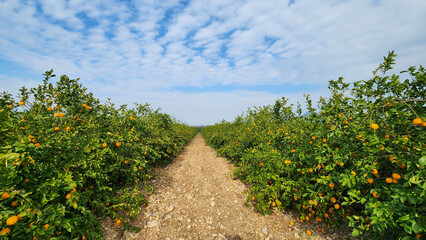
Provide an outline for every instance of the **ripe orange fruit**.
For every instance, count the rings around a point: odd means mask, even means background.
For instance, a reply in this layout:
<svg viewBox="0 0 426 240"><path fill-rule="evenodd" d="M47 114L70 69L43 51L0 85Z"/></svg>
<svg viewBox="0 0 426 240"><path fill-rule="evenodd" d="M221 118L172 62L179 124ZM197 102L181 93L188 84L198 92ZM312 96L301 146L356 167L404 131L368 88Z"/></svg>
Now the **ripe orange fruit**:
<svg viewBox="0 0 426 240"><path fill-rule="evenodd" d="M10 194L7 192L5 192L1 195L3 200L5 200L9 198Z"/></svg>
<svg viewBox="0 0 426 240"><path fill-rule="evenodd" d="M397 184L398 182L398 180L394 179L392 179L392 183Z"/></svg>
<svg viewBox="0 0 426 240"><path fill-rule="evenodd" d="M340 207L340 205L339 204L335 204L334 207L337 211Z"/></svg>
<svg viewBox="0 0 426 240"><path fill-rule="evenodd" d="M60 115L60 113L56 113L55 112L54 117L59 117Z"/></svg>
<svg viewBox="0 0 426 240"><path fill-rule="evenodd" d="M45 224L44 227L46 230L50 227L49 224Z"/></svg>
<svg viewBox="0 0 426 240"><path fill-rule="evenodd" d="M380 127L376 124L371 124L370 127L375 130L376 130Z"/></svg>
<svg viewBox="0 0 426 240"><path fill-rule="evenodd" d="M313 233L309 230L307 230L306 233L308 236L311 236L312 234Z"/></svg>
<svg viewBox="0 0 426 240"><path fill-rule="evenodd" d="M378 192L376 191L374 192L372 193L374 194L372 194L374 198L379 198Z"/></svg>
<svg viewBox="0 0 426 240"><path fill-rule="evenodd" d="M103 145L103 147L107 147L107 143L103 143L102 147Z"/></svg>
<svg viewBox="0 0 426 240"><path fill-rule="evenodd" d="M417 118L412 121L413 123L413 124L417 125L421 125L423 123L422 119L418 118Z"/></svg>
<svg viewBox="0 0 426 240"><path fill-rule="evenodd" d="M324 219L325 217L327 219L329 216L326 212L324 215Z"/></svg>
<svg viewBox="0 0 426 240"><path fill-rule="evenodd" d="M355 176L356 176L356 172L355 171L351 171L352 175Z"/></svg>
<svg viewBox="0 0 426 240"><path fill-rule="evenodd" d="M392 178L397 180L401 179L401 176L397 173L393 173L392 176Z"/></svg>
<svg viewBox="0 0 426 240"><path fill-rule="evenodd" d="M118 221L117 219L115 224L117 227L121 225L121 220L118 219Z"/></svg>
<svg viewBox="0 0 426 240"><path fill-rule="evenodd" d="M259 167L262 167L263 165L263 163L259 163Z"/></svg>
<svg viewBox="0 0 426 240"><path fill-rule="evenodd" d="M330 188L334 188L335 184L334 186L334 183L330 183L329 186Z"/></svg>
<svg viewBox="0 0 426 240"><path fill-rule="evenodd" d="M371 184L375 181L371 178L366 180L368 181L367 182L370 184Z"/></svg>
<svg viewBox="0 0 426 240"><path fill-rule="evenodd" d="M54 129L55 131L59 131L61 129L59 127L55 127Z"/></svg>
<svg viewBox="0 0 426 240"><path fill-rule="evenodd" d="M290 151L292 152L290 153L293 153L297 150L294 149Z"/></svg>
<svg viewBox="0 0 426 240"><path fill-rule="evenodd" d="M389 135L386 135L383 137L388 138L389 138Z"/></svg>
<svg viewBox="0 0 426 240"><path fill-rule="evenodd" d="M313 171L312 167L311 169L310 167L309 172L312 173Z"/></svg>
<svg viewBox="0 0 426 240"><path fill-rule="evenodd" d="M68 126L67 128L66 126L66 131L70 131L71 129L72 128Z"/></svg>
<svg viewBox="0 0 426 240"><path fill-rule="evenodd" d="M315 140L317 138L314 136L312 136L312 140Z"/></svg>
<svg viewBox="0 0 426 240"><path fill-rule="evenodd" d="M348 121L346 120L345 119L344 124L348 124Z"/></svg>
<svg viewBox="0 0 426 240"><path fill-rule="evenodd" d="M22 216L21 218L21 214L20 212L17 216L19 221L23 220Z"/></svg>
<svg viewBox="0 0 426 240"><path fill-rule="evenodd" d="M29 228L32 228L33 227L33 223L35 222L31 222L29 225Z"/></svg>
<svg viewBox="0 0 426 240"><path fill-rule="evenodd" d="M0 232L0 236L8 236L10 234L11 230L8 228L4 228L6 229L2 229Z"/></svg>
<svg viewBox="0 0 426 240"><path fill-rule="evenodd" d="M18 206L18 202L17 201L13 201L11 204L12 207L14 207Z"/></svg>
<svg viewBox="0 0 426 240"><path fill-rule="evenodd" d="M406 168L406 164L404 163L402 163L400 167L401 168L403 169Z"/></svg>
<svg viewBox="0 0 426 240"><path fill-rule="evenodd" d="M377 175L378 174L378 170L377 169L373 169L372 174Z"/></svg>
<svg viewBox="0 0 426 240"><path fill-rule="evenodd" d="M26 103L22 101L20 103L19 101L19 106L22 106Z"/></svg>
<svg viewBox="0 0 426 240"><path fill-rule="evenodd" d="M120 147L121 145L120 141L119 143L118 141L116 144L117 147Z"/></svg>
<svg viewBox="0 0 426 240"><path fill-rule="evenodd" d="M12 109L13 106L12 105L8 105L8 108L11 109Z"/></svg>
<svg viewBox="0 0 426 240"><path fill-rule="evenodd" d="M387 178L385 179L386 183L391 184L393 182L392 178Z"/></svg>
<svg viewBox="0 0 426 240"><path fill-rule="evenodd" d="M25 183L29 183L30 180L29 179L25 179L24 182Z"/></svg>
<svg viewBox="0 0 426 240"><path fill-rule="evenodd" d="M415 238L420 239L422 235L420 234L416 234Z"/></svg>
<svg viewBox="0 0 426 240"><path fill-rule="evenodd" d="M328 142L327 141L325 138L321 141L324 143Z"/></svg>
<svg viewBox="0 0 426 240"><path fill-rule="evenodd" d="M309 221L310 220L308 216L306 216L305 219L307 221Z"/></svg>
<svg viewBox="0 0 426 240"><path fill-rule="evenodd" d="M47 109L49 112L53 110L51 109L53 108L49 107Z"/></svg>
<svg viewBox="0 0 426 240"><path fill-rule="evenodd" d="M13 216L9 217L6 221L6 224L9 225L13 225L17 223L19 219L17 216Z"/></svg>
<svg viewBox="0 0 426 240"><path fill-rule="evenodd" d="M72 195L71 194L67 194L66 197L66 199L68 199L72 197Z"/></svg>

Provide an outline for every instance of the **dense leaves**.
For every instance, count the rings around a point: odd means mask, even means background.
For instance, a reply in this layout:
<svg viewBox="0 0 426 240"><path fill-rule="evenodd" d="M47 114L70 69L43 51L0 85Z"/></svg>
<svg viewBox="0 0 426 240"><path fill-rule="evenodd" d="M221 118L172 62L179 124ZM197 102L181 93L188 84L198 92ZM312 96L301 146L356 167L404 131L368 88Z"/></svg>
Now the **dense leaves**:
<svg viewBox="0 0 426 240"><path fill-rule="evenodd" d="M425 179L426 139L426 110L425 106L426 78L425 70L421 65L417 70L414 66L400 74L409 74L410 78L402 81L399 75L386 75L394 63L395 54L391 51L382 64L374 72L373 79L351 83L344 83L342 78L336 81L330 81L331 98L320 98L318 108L314 108L309 96L306 96L308 114L302 115L300 105L295 113L288 104L285 98L276 101L275 105L257 108L248 111L246 115L238 117L233 123L224 122L203 129L202 133L210 145L217 149L218 154L232 160L238 167L234 174L251 187L249 199L262 213L270 213L272 208L294 208L300 211L300 220L309 221L325 221L332 224L341 224L346 223L353 228L353 236L363 235L379 239L409 239L421 236L426 229L426 183Z"/></svg>
<svg viewBox="0 0 426 240"><path fill-rule="evenodd" d="M4 93L0 96L0 195L9 197L0 199L0 239L69 239L103 239L102 232L98 218L112 217L120 227L122 222L125 228L135 230L126 220L136 217L144 204L148 203L141 192L146 186L146 181L154 176L153 168L171 161L194 135L196 130L178 122L168 115L150 109L148 105L138 105L133 109L129 109L125 106L116 107L110 102L102 104L89 93L79 83L64 76L55 84L48 81L54 76L52 71L47 71L43 84L28 91L24 86L20 91L20 102L15 102L10 94ZM12 225L9 219L20 219Z"/></svg>

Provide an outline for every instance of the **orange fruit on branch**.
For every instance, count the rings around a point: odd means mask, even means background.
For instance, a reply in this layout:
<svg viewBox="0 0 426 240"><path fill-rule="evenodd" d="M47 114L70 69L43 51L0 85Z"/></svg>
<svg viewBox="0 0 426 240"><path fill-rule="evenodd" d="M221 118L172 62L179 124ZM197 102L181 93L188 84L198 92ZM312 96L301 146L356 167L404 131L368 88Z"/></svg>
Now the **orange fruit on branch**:
<svg viewBox="0 0 426 240"><path fill-rule="evenodd" d="M401 176L397 173L393 173L392 176L392 178L396 180L400 180L401 178Z"/></svg>
<svg viewBox="0 0 426 240"><path fill-rule="evenodd" d="M3 200L5 200L9 198L10 194L7 192L5 192L1 195Z"/></svg>
<svg viewBox="0 0 426 240"><path fill-rule="evenodd" d="M10 228L4 228L6 229L2 229L0 232L0 236L8 236L9 235L11 231Z"/></svg>
<svg viewBox="0 0 426 240"><path fill-rule="evenodd" d="M6 221L6 224L9 225L13 225L17 223L19 219L17 216L13 216L9 217Z"/></svg>
<svg viewBox="0 0 426 240"><path fill-rule="evenodd" d="M422 125L423 122L422 119L418 118L415 119L411 122L416 125L420 125L418 126Z"/></svg>
<svg viewBox="0 0 426 240"><path fill-rule="evenodd" d="M376 191L372 193L373 197L375 198L379 198L378 192Z"/></svg>

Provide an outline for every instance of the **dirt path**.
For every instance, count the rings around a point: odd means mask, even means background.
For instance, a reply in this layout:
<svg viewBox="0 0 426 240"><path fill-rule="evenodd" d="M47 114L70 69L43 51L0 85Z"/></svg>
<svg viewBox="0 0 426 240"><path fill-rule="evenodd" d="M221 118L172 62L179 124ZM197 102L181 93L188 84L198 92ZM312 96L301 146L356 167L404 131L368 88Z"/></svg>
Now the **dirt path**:
<svg viewBox="0 0 426 240"><path fill-rule="evenodd" d="M290 221L297 222L290 215L277 212L269 216L262 216L254 211L252 207L245 207L246 194L241 193L248 188L240 181L232 179L232 165L226 159L217 157L213 149L206 145L202 137L199 133L179 156L175 160L175 161L164 169L164 175L158 177L154 184L157 191L149 197L149 205L135 222L135 225L142 228L142 232L136 233L114 231L106 230L106 239L166 239L170 240L195 239L242 239L246 240L253 239L307 239L307 235L300 229L295 226L290 226ZM316 237L311 236L311 239L321 239Z"/></svg>

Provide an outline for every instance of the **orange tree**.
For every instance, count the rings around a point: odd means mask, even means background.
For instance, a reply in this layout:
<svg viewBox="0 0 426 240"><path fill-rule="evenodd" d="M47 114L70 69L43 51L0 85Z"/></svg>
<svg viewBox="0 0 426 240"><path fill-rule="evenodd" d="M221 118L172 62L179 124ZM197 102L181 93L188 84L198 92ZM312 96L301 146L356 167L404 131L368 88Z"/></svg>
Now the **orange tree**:
<svg viewBox="0 0 426 240"><path fill-rule="evenodd" d="M234 174L243 181L251 185L249 199L263 213L270 213L272 208L294 208L300 210L300 219L304 221L325 221L332 224L340 224L347 223L353 230L352 235L357 236L366 233L371 237L393 239L404 239L419 238L426 229L426 189L425 172L426 157L425 142L426 110L425 106L426 78L425 69L412 67L401 73L409 73L410 79L401 80L399 75L386 75L394 63L395 54L391 52L374 72L373 79L351 83L344 83L342 78L330 82L331 97L321 98L317 108L313 107L312 101L306 96L308 113L303 115L299 104L293 112L293 106L288 104L285 98L276 101L275 105L257 108L248 111L245 116L239 116L233 123L225 122L203 129L202 133L212 147L216 148L219 155L230 158L238 167Z"/></svg>
<svg viewBox="0 0 426 240"><path fill-rule="evenodd" d="M0 239L99 239L103 238L98 218L112 217L119 226L122 222L126 229L135 230L126 220L137 216L146 200L141 191L143 186L147 186L146 180L154 176L153 168L171 161L193 136L196 130L178 122L170 116L151 109L146 105L137 105L133 110L123 106L116 108L109 102L102 104L77 81L64 76L55 84L48 82L54 76L52 71L47 71L43 84L28 91L24 86L20 91L20 102L15 102L10 94L3 93L0 98L0 144L0 196Z"/></svg>

